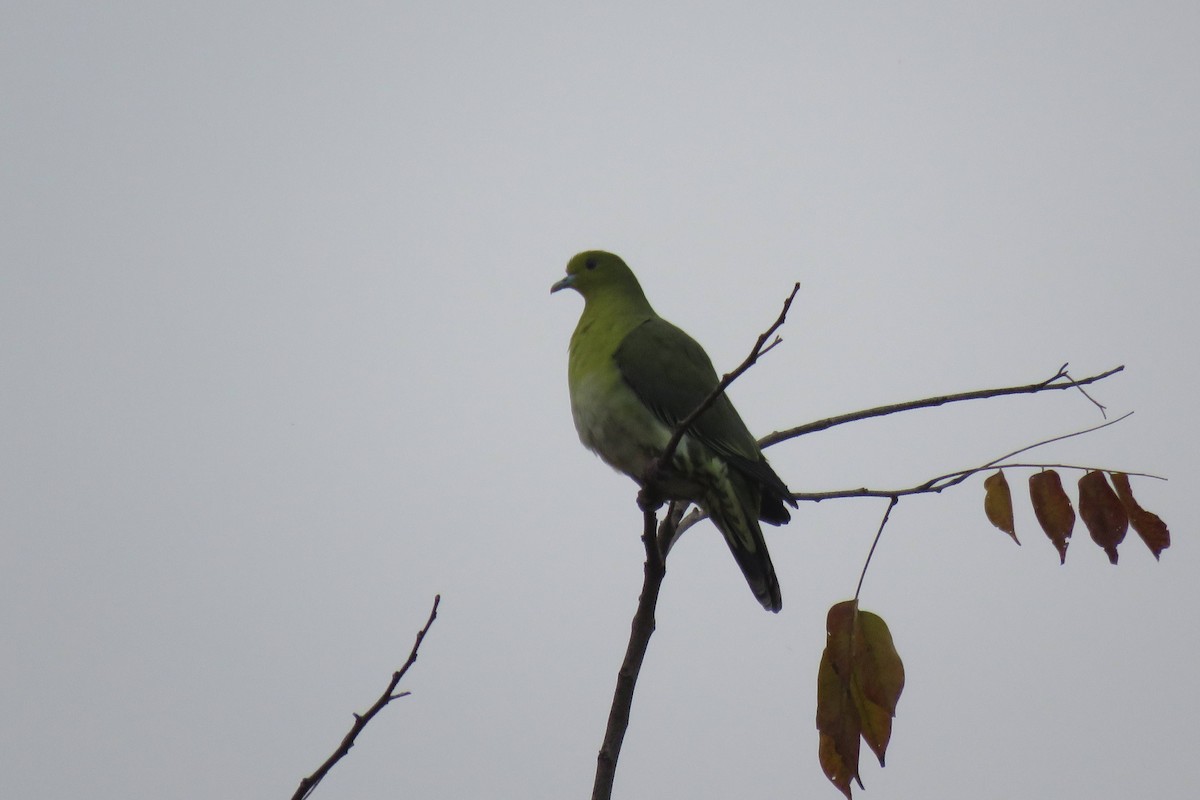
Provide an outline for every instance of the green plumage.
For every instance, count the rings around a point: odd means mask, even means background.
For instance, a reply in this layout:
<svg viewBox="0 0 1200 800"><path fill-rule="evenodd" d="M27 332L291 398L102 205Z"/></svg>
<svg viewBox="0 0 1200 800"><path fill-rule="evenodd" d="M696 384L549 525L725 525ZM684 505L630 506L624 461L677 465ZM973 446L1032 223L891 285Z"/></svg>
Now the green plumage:
<svg viewBox="0 0 1200 800"><path fill-rule="evenodd" d="M586 305L570 342L568 372L573 418L582 443L613 467L641 484L649 466L665 448L676 426L699 406L720 381L706 353L689 335L655 314L631 270L618 256L601 251L587 251L570 259L566 278L552 286L551 292L570 287L583 295ZM695 502L708 514L723 535L752 590L764 607L775 612L781 608L780 590L758 521L779 525L791 519L785 503L796 507L786 486L770 466L727 396L721 395L683 437L669 468L657 476L655 488L670 498Z"/></svg>

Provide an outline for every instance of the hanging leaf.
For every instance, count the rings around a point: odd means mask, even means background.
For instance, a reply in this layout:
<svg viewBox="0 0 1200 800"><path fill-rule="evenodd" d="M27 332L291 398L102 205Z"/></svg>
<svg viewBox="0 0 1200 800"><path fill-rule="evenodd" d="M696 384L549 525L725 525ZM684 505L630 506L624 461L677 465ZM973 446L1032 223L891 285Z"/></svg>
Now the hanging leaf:
<svg viewBox="0 0 1200 800"><path fill-rule="evenodd" d="M1059 474L1053 470L1046 470L1029 476L1029 487L1032 506L1039 524L1057 549L1060 556L1060 564L1065 563L1065 556L1076 518L1068 496L1063 488Z"/></svg>
<svg viewBox="0 0 1200 800"><path fill-rule="evenodd" d="M827 648L822 655L818 672L817 726L819 733L819 761L827 777L845 796L847 800L851 800L851 784L854 780L863 788L858 769L861 727L848 686L842 680L834 668Z"/></svg>
<svg viewBox="0 0 1200 800"><path fill-rule="evenodd" d="M1105 550L1112 564L1118 564L1117 547L1124 539L1128 526L1128 517L1120 500L1108 483L1103 472L1093 471L1084 475L1079 482L1080 499L1079 504L1079 512L1093 540Z"/></svg>
<svg viewBox="0 0 1200 800"><path fill-rule="evenodd" d="M984 479L985 494L984 507L986 516L993 525L1012 537L1015 542L1020 543L1015 533L1015 529L1011 493L1009 486L1002 469Z"/></svg>
<svg viewBox="0 0 1200 800"><path fill-rule="evenodd" d="M857 607L856 601L845 601L832 606L827 615L827 643L821 657L818 674L816 724L819 732L819 760L828 779L850 800L852 781L857 781L862 789L858 768L861 725L851 694L849 679L852 672L851 644Z"/></svg>
<svg viewBox="0 0 1200 800"><path fill-rule="evenodd" d="M860 714L863 724L863 738L878 758L881 768L885 763L885 752L890 739L892 724L898 701L903 689L905 676L902 662L895 648L889 629L882 618L872 612L860 611L857 619L859 627L854 654L855 674L861 687L863 697L859 704Z"/></svg>
<svg viewBox="0 0 1200 800"><path fill-rule="evenodd" d="M1132 526L1157 560L1163 550L1170 546L1170 534L1167 526L1157 515L1141 508L1133 495L1127 474L1122 473L1110 473L1113 485Z"/></svg>
<svg viewBox="0 0 1200 800"><path fill-rule="evenodd" d="M827 616L827 645L822 655L818 672L818 692L816 721L819 734L819 760L828 779L850 800L852 781L863 787L859 771L860 738L866 741L883 765L895 710L904 682L903 667L885 622L878 615L858 610L857 601L851 600L832 605Z"/></svg>

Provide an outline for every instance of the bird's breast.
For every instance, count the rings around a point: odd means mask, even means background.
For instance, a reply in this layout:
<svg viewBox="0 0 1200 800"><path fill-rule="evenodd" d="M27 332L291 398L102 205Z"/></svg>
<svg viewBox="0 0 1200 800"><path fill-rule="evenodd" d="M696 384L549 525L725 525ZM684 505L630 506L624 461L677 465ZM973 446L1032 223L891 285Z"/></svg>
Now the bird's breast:
<svg viewBox="0 0 1200 800"><path fill-rule="evenodd" d="M612 467L641 483L652 463L664 450L673 432L653 414L615 372L611 380L601 373L576 380L571 392L573 418L581 442ZM664 496L674 499L697 499L705 494L705 486L714 478L713 470L723 471L724 467L704 446L685 435L675 453L670 469L658 475L657 488Z"/></svg>
<svg viewBox="0 0 1200 800"><path fill-rule="evenodd" d="M579 380L572 390L572 410L575 426L582 443L597 454L609 465L637 480L641 479L652 461L665 445L671 432L647 410L633 392L614 374L615 380L602 375L591 375Z"/></svg>

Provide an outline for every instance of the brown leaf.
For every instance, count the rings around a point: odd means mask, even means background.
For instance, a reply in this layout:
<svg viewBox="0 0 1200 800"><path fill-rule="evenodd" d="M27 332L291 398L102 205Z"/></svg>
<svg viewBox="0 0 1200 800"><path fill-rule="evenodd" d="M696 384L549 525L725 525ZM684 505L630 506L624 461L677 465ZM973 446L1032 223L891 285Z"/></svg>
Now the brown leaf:
<svg viewBox="0 0 1200 800"><path fill-rule="evenodd" d="M1160 519L1158 515L1141 507L1133 496L1133 490L1129 485L1129 476L1122 472L1110 472L1109 476L1117 490L1117 496L1129 517L1129 523L1150 549L1156 562L1160 553L1171 546L1171 533L1167 528L1167 524Z"/></svg>
<svg viewBox="0 0 1200 800"><path fill-rule="evenodd" d="M1010 488L1001 469L984 479L985 495L984 508L986 516L992 524L1012 537L1015 542L1020 543L1015 533L1013 509Z"/></svg>
<svg viewBox="0 0 1200 800"><path fill-rule="evenodd" d="M1076 518L1069 499L1062 486L1060 477L1055 470L1046 470L1029 476L1029 485L1031 501L1037 520L1058 551L1060 558L1060 564L1065 563L1065 556Z"/></svg>
<svg viewBox="0 0 1200 800"><path fill-rule="evenodd" d="M883 764L896 707L904 682L903 667L885 622L875 614L858 611L857 601L851 600L832 605L827 616L827 642L819 667L816 723L819 733L819 759L827 777L849 800L853 781L863 788L859 770L860 738L865 740Z"/></svg>
<svg viewBox="0 0 1200 800"><path fill-rule="evenodd" d="M852 686L851 696L859 712L862 738L878 758L881 767L885 765L885 752L890 739L894 714L865 697L860 685L856 681Z"/></svg>
<svg viewBox="0 0 1200 800"><path fill-rule="evenodd" d="M1117 546L1123 541L1128 527L1128 517L1120 500L1108 483L1103 472L1093 471L1084 475L1079 482L1080 499L1079 504L1079 512L1093 540L1105 550L1112 564L1117 564L1118 560Z"/></svg>
<svg viewBox="0 0 1200 800"><path fill-rule="evenodd" d="M861 687L862 698L858 701L860 718L863 724L863 737L883 766L885 761L885 752L890 739L892 719L895 715L896 706L903 689L905 676L902 662L895 648L889 629L882 618L870 612L860 611L858 615L853 654L855 671L856 685Z"/></svg>
<svg viewBox="0 0 1200 800"><path fill-rule="evenodd" d="M822 654L818 674L817 726L819 733L819 761L828 779L850 800L852 781L857 781L862 789L862 783L858 773L861 728L848 687L833 668L828 651Z"/></svg>
<svg viewBox="0 0 1200 800"><path fill-rule="evenodd" d="M856 780L862 789L858 766L860 749L861 723L851 693L852 657L851 652L857 601L851 600L835 604L829 610L827 616L827 643L821 657L818 674L816 723L819 733L819 760L828 779L850 800L851 796L851 782Z"/></svg>

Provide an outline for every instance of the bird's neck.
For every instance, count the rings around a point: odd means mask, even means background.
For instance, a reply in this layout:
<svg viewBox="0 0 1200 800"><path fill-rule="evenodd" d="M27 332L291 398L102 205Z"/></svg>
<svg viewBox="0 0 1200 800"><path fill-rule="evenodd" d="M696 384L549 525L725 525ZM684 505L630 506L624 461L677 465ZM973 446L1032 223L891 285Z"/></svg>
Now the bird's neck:
<svg viewBox="0 0 1200 800"><path fill-rule="evenodd" d="M579 323L580 328L593 325L600 325L608 329L625 333L656 315L645 296L638 287L615 287L610 290L605 290L592 293L586 298L585 305Z"/></svg>
<svg viewBox="0 0 1200 800"><path fill-rule="evenodd" d="M596 352L608 357L628 333L649 319L654 318L656 314L640 290L632 294L626 290L593 292L585 300L585 306L571 340L570 349L574 358L578 356L577 350L585 339L591 342L605 342L610 346L597 348Z"/></svg>

